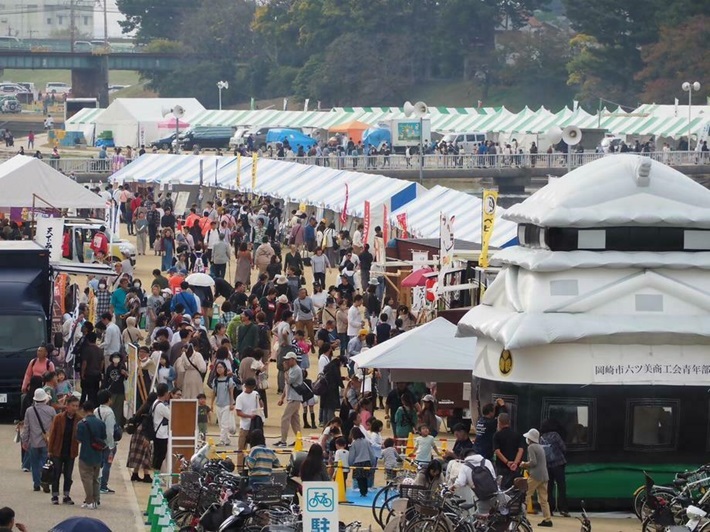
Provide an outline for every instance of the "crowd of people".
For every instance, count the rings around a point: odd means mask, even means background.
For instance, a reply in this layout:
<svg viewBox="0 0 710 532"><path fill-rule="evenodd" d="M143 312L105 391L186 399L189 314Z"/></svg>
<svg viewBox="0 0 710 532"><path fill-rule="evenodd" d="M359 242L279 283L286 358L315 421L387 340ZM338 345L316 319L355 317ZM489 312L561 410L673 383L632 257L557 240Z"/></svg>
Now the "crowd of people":
<svg viewBox="0 0 710 532"><path fill-rule="evenodd" d="M114 493L109 484L111 465L124 432L129 435L127 466L134 482L152 482L152 475L164 468L168 445L169 403L172 398L197 399L199 431L206 437L212 421L219 427L218 447L236 453L238 469L245 468L253 483L264 482L280 464L272 448L290 448L303 430L323 430L319 440L296 469L302 480L331 479L339 461L364 495L374 483L374 466L381 464L390 480L401 466L401 450L412 432L416 434L414 454L423 471L417 481L429 485L444 474L452 460L483 460L508 484L526 467L531 471L531 491L537 491L548 524L547 489L555 481L560 493L559 509L564 509L564 443L558 436L545 446L559 446L558 462L534 450L536 444L556 431L544 426L542 436L532 429L523 438L512 432L504 402L485 406L477 423L475 443L469 439L469 425L451 426L457 440L451 451L439 451L434 440L446 428L437 413L436 384L392 382L388 371L361 368L352 358L418 325L409 307L397 304L384 290L383 280L372 273L374 258L363 238L362 224L351 234L313 216L295 210L286 218L278 202L225 197L176 215L170 191L159 198L121 186L105 191L117 204L130 234L148 234L137 260L151 248L162 264L144 284L131 257L115 263L113 276L90 278L74 315L65 314L62 349L42 345L28 366L22 387L24 396L18 435L22 443L22 467L32 473L33 490L50 493L52 504L74 504L70 494L75 460L84 490L83 508L98 509L103 495ZM128 346L137 347L135 414L127 420L124 415ZM271 401L282 407L279 440L267 446L264 429ZM454 482L459 487L476 483L474 474L462 468ZM99 230L90 243L97 258L106 251ZM190 275L209 273L212 283L192 282ZM306 272L315 280L306 284ZM79 382L80 394L71 385ZM527 447L528 461L521 460Z"/></svg>

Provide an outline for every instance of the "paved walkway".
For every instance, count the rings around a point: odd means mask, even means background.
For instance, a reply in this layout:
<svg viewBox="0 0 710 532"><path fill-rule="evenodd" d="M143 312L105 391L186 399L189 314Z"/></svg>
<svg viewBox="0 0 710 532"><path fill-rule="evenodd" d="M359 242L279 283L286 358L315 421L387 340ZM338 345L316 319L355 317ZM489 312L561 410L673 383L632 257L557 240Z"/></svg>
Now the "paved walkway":
<svg viewBox="0 0 710 532"><path fill-rule="evenodd" d="M98 510L89 510L80 508L84 494L78 471L78 461L75 465L71 495L76 504L72 506L50 504L50 495L42 492L33 492L31 475L22 471L20 467L20 446L12 443L14 434L14 425L0 425L0 441L7 443L0 446L0 471L2 475L2 490L0 494L0 506L8 506L14 509L17 515L17 521L26 525L31 532L45 531L67 518L77 516L90 516L101 520L114 531L124 531L143 530L142 512L139 508L135 492L132 488L125 466L128 441L119 443L119 451L113 464L109 485L117 493L102 496L102 504Z"/></svg>

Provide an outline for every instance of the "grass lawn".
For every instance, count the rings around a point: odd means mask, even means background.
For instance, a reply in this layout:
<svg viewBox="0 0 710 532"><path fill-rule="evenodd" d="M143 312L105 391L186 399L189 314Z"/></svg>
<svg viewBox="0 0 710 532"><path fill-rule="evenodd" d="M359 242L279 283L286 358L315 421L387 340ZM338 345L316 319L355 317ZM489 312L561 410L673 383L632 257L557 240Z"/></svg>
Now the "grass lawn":
<svg viewBox="0 0 710 532"><path fill-rule="evenodd" d="M2 78L3 81L22 82L32 82L38 90L44 91L47 82L53 81L60 82L71 83L71 70L45 70L5 69ZM132 85L137 84L139 80L138 72L132 71L109 71L109 84Z"/></svg>

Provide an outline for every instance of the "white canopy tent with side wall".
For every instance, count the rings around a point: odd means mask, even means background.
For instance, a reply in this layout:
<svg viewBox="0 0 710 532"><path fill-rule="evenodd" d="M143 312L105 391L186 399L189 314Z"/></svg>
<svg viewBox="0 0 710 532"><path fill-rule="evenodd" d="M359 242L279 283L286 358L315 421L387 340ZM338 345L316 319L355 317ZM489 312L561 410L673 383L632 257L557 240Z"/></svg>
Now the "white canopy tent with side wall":
<svg viewBox="0 0 710 532"><path fill-rule="evenodd" d="M111 131L116 146L139 146L143 144L147 145L158 138L166 130L160 131L158 124L164 120L163 111L171 109L177 105L184 107L186 116L205 109L198 100L191 98L117 98L96 118L95 127L95 134L97 138L103 131Z"/></svg>

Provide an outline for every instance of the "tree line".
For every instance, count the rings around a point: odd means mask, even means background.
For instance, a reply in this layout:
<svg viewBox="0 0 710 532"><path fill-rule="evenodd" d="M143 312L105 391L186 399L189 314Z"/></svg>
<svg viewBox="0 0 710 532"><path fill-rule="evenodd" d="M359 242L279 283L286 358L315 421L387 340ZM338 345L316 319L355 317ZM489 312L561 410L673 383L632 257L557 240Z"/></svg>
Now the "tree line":
<svg viewBox="0 0 710 532"><path fill-rule="evenodd" d="M217 107L217 80L230 80L230 89L222 94L225 104L291 95L326 105L400 105L417 88L432 81L457 81L467 88L469 103L518 90L531 105L553 105L575 99L595 108L600 97L634 107L638 101L668 103L681 96L680 82L687 80L703 82L702 93L696 96L704 101L710 81L702 79L709 71L710 56L706 53L710 3L694 0L626 2L618 0L560 0L529 0L235 0L117 0L118 9L127 17L122 28L151 50L185 54L185 66L173 73L142 72L143 77L163 96L195 96L208 107ZM558 4L569 20L569 27L543 15ZM534 12L546 23L528 24Z"/></svg>

